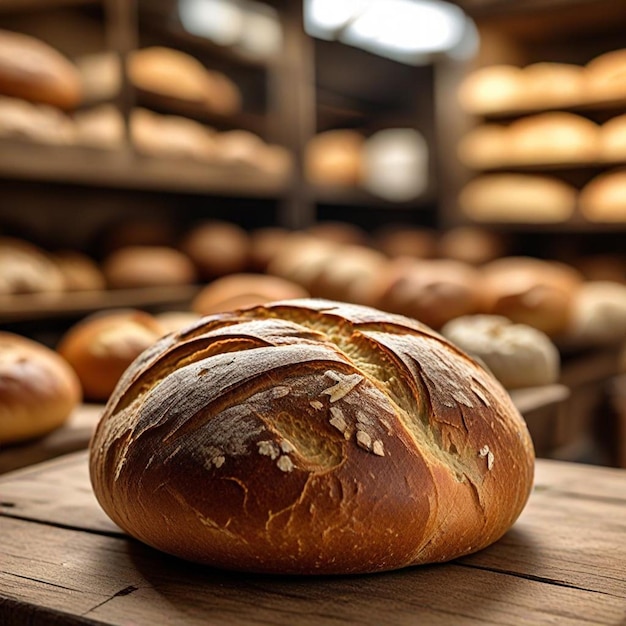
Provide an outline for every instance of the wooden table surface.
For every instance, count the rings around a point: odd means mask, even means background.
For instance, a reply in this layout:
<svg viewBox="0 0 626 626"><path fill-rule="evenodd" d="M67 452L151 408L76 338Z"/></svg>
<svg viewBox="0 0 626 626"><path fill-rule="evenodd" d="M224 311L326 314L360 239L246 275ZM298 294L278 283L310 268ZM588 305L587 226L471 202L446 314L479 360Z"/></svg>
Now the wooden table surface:
<svg viewBox="0 0 626 626"><path fill-rule="evenodd" d="M282 577L240 574L215 570L169 557L126 537L99 509L89 485L86 452L79 452L0 477L0 622L3 626L51 624L188 625L305 625L486 624L537 625L550 624L626 624L626 471L543 460L537 462L536 485L526 510L510 532L497 543L479 553L447 564L417 567L375 575L339 577Z"/></svg>

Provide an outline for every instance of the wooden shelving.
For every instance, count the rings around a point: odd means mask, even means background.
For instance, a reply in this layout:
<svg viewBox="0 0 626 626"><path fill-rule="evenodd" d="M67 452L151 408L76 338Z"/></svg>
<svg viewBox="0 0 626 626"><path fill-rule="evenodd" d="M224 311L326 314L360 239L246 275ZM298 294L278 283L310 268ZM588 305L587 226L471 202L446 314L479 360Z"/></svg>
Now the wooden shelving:
<svg viewBox="0 0 626 626"><path fill-rule="evenodd" d="M188 307L192 299L198 292L201 287L194 285L185 286L108 290L103 291L65 292L50 294L25 294L0 296L0 323L25 322L42 319L67 318L83 315L102 310L119 308Z"/></svg>
<svg viewBox="0 0 626 626"><path fill-rule="evenodd" d="M109 151L70 146L51 146L19 141L3 141L0 145L0 178L39 182L48 182L112 188L202 194L231 197L280 198L286 191L288 182L286 178L271 176L249 167L214 164L184 159L155 158L138 155L129 150Z"/></svg>

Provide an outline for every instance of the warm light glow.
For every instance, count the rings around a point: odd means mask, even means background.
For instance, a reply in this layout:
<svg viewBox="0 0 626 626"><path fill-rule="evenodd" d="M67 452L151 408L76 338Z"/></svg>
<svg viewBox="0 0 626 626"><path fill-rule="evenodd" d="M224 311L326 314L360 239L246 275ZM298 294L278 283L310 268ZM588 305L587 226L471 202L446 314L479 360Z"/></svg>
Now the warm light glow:
<svg viewBox="0 0 626 626"><path fill-rule="evenodd" d="M244 12L244 16L241 40L239 47L244 51L256 57L268 57L279 53L282 46L282 30L277 16L269 12L263 12L251 9Z"/></svg>
<svg viewBox="0 0 626 626"><path fill-rule="evenodd" d="M472 24L459 7L442 0L305 0L305 24L308 32L315 36L340 40L352 45L367 49L372 52L410 62L423 62L428 54L436 52L455 51L462 53L464 40Z"/></svg>
<svg viewBox="0 0 626 626"><path fill-rule="evenodd" d="M464 23L463 13L458 8L448 4L411 0L388 0L384 2L378 2L372 5L349 25L345 33L346 40L357 40L383 47L389 47L412 52L439 51L451 48L461 39Z"/></svg>
<svg viewBox="0 0 626 626"><path fill-rule="evenodd" d="M326 38L332 37L335 32L345 27L349 20L359 13L370 4L371 0L305 0L304 11L305 22L307 31L312 35Z"/></svg>
<svg viewBox="0 0 626 626"><path fill-rule="evenodd" d="M238 5L229 0L179 0L179 15L184 28L189 32L209 39L220 45L231 45L237 42L241 37L243 17L242 11Z"/></svg>

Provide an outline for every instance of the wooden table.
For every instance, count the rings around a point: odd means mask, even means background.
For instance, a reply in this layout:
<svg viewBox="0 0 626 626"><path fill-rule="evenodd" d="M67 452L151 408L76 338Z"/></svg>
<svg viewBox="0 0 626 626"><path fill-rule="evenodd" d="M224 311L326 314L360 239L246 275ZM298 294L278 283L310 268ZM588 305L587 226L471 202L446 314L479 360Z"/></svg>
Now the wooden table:
<svg viewBox="0 0 626 626"><path fill-rule="evenodd" d="M99 509L89 486L85 451L5 475L0 480L0 622L3 626L53 624L182 625L329 625L464 624L557 625L626 624L626 471L542 460L537 463L536 485L529 504L512 530L499 542L477 554L447 564L418 567L378 575L306 578L247 575L220 571L184 562L160 553L126 537Z"/></svg>

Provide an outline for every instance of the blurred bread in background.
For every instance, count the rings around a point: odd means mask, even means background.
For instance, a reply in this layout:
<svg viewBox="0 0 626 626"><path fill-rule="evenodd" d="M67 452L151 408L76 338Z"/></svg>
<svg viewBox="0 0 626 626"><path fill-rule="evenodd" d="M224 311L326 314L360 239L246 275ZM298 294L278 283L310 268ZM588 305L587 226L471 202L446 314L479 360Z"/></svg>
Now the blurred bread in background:
<svg viewBox="0 0 626 626"><path fill-rule="evenodd" d="M61 338L57 346L58 353L72 366L80 381L85 399L92 401L105 402L113 391L119 379L135 358L165 334L165 330L152 315L136 310L115 310L90 315L68 329Z"/></svg>
<svg viewBox="0 0 626 626"><path fill-rule="evenodd" d="M465 216L478 221L493 221L535 223L552 223L564 221L570 218L576 206L576 191L572 186L556 178L538 175L501 173L503 174L485 174L470 181L459 193L459 205Z"/></svg>
<svg viewBox="0 0 626 626"><path fill-rule="evenodd" d="M606 161L622 161L626 160L626 114L614 116L599 127L599 158Z"/></svg>
<svg viewBox="0 0 626 626"><path fill-rule="evenodd" d="M21 239L6 237L0 237L0 295L22 294L29 293L60 293L66 288L63 273L45 252L37 246Z"/></svg>
<svg viewBox="0 0 626 626"><path fill-rule="evenodd" d="M309 234L324 240L335 243L347 245L365 245L369 242L369 237L366 231L358 225L349 222L328 220L321 220L304 230Z"/></svg>
<svg viewBox="0 0 626 626"><path fill-rule="evenodd" d="M484 311L489 314L503 316L516 323L526 324L542 331L551 337L564 333L569 325L572 313L572 305L575 295L583 283L583 279L579 272L572 267L562 263L527 257L505 257L493 261L481 268L481 287Z"/></svg>
<svg viewBox="0 0 626 626"><path fill-rule="evenodd" d="M82 99L82 86L79 73L74 64L60 52L40 39L24 34L0 29L0 94L33 102L45 104L64 110L70 110L79 105Z"/></svg>
<svg viewBox="0 0 626 626"><path fill-rule="evenodd" d="M458 96L460 104L466 112L474 114L483 114L518 108L520 100L523 94L524 84L522 70L512 65L504 64L498 64L480 68L469 73L459 87Z"/></svg>
<svg viewBox="0 0 626 626"><path fill-rule="evenodd" d="M599 55L590 60L586 66L586 92L588 100L597 101L616 99L626 97L626 48L609 51Z"/></svg>
<svg viewBox="0 0 626 626"><path fill-rule="evenodd" d="M243 272L247 269L250 241L246 230L234 223L218 220L210 220L198 224L192 227L183 238L180 244L180 248L194 263L202 279L210 279L227 274Z"/></svg>
<svg viewBox="0 0 626 626"><path fill-rule="evenodd" d="M51 259L61 272L63 276L64 288L68 291L98 291L106 288L106 280L102 271L96 262L87 255L77 251L71 250L65 250L56 252L50 256Z"/></svg>
<svg viewBox="0 0 626 626"><path fill-rule="evenodd" d="M586 73L583 67L575 64L551 62L537 62L525 66L522 70L523 89L519 101L521 107L530 109L537 108L566 107L584 101L586 88Z"/></svg>
<svg viewBox="0 0 626 626"><path fill-rule="evenodd" d="M441 233L438 242L438 253L440 257L446 258L478 266L503 256L507 253L507 245L504 237L497 232L474 226L461 226L453 228Z"/></svg>
<svg viewBox="0 0 626 626"><path fill-rule="evenodd" d="M75 137L76 144L92 148L111 150L118 150L122 148L125 137L124 119L118 108L111 104L102 104L91 108L79 111L74 115Z"/></svg>
<svg viewBox="0 0 626 626"><path fill-rule="evenodd" d="M587 220L594 222L607 222L611 223L626 222L626 168L602 173L590 180L580 191L579 202L579 207L582 214Z"/></svg>
<svg viewBox="0 0 626 626"><path fill-rule="evenodd" d="M507 127L499 124L482 124L467 132L461 139L457 147L457 155L460 161L469 168L478 169L487 169L500 167L509 163L511 158Z"/></svg>
<svg viewBox="0 0 626 626"><path fill-rule="evenodd" d="M365 139L361 133L348 129L341 129L322 132L313 137L307 145L305 155L305 171L307 177L312 183L322 185L358 186L362 179L362 152L364 147Z"/></svg>
<svg viewBox="0 0 626 626"><path fill-rule="evenodd" d="M374 246L391 258L404 256L423 259L434 258L437 254L437 234L435 230L422 227L415 227L409 224L388 224L378 229L374 234Z"/></svg>
<svg viewBox="0 0 626 626"><path fill-rule="evenodd" d="M195 282L196 278L196 271L193 263L185 254L176 249L163 246L129 246L112 251L103 261L102 268L107 283L110 288L117 289L185 285Z"/></svg>
<svg viewBox="0 0 626 626"><path fill-rule="evenodd" d="M599 128L596 123L582 116L565 112L555 111L520 118L512 123L506 131L510 163L522 164L565 163L592 162L598 158Z"/></svg>
<svg viewBox="0 0 626 626"><path fill-rule="evenodd" d="M525 324L515 324L505 317L489 315L474 315L460 317L448 322L441 331L444 336L468 354L480 360L502 384L506 389L513 389L547 385L557 383L560 371L560 357L558 349L546 334Z"/></svg>
<svg viewBox="0 0 626 626"><path fill-rule="evenodd" d="M277 276L254 274L240 273L218 278L206 285L194 299L191 306L192 310L200 315L209 315L215 313L228 311L242 307L260 305L274 301L308 297L309 293L304 288L297 284Z"/></svg>

